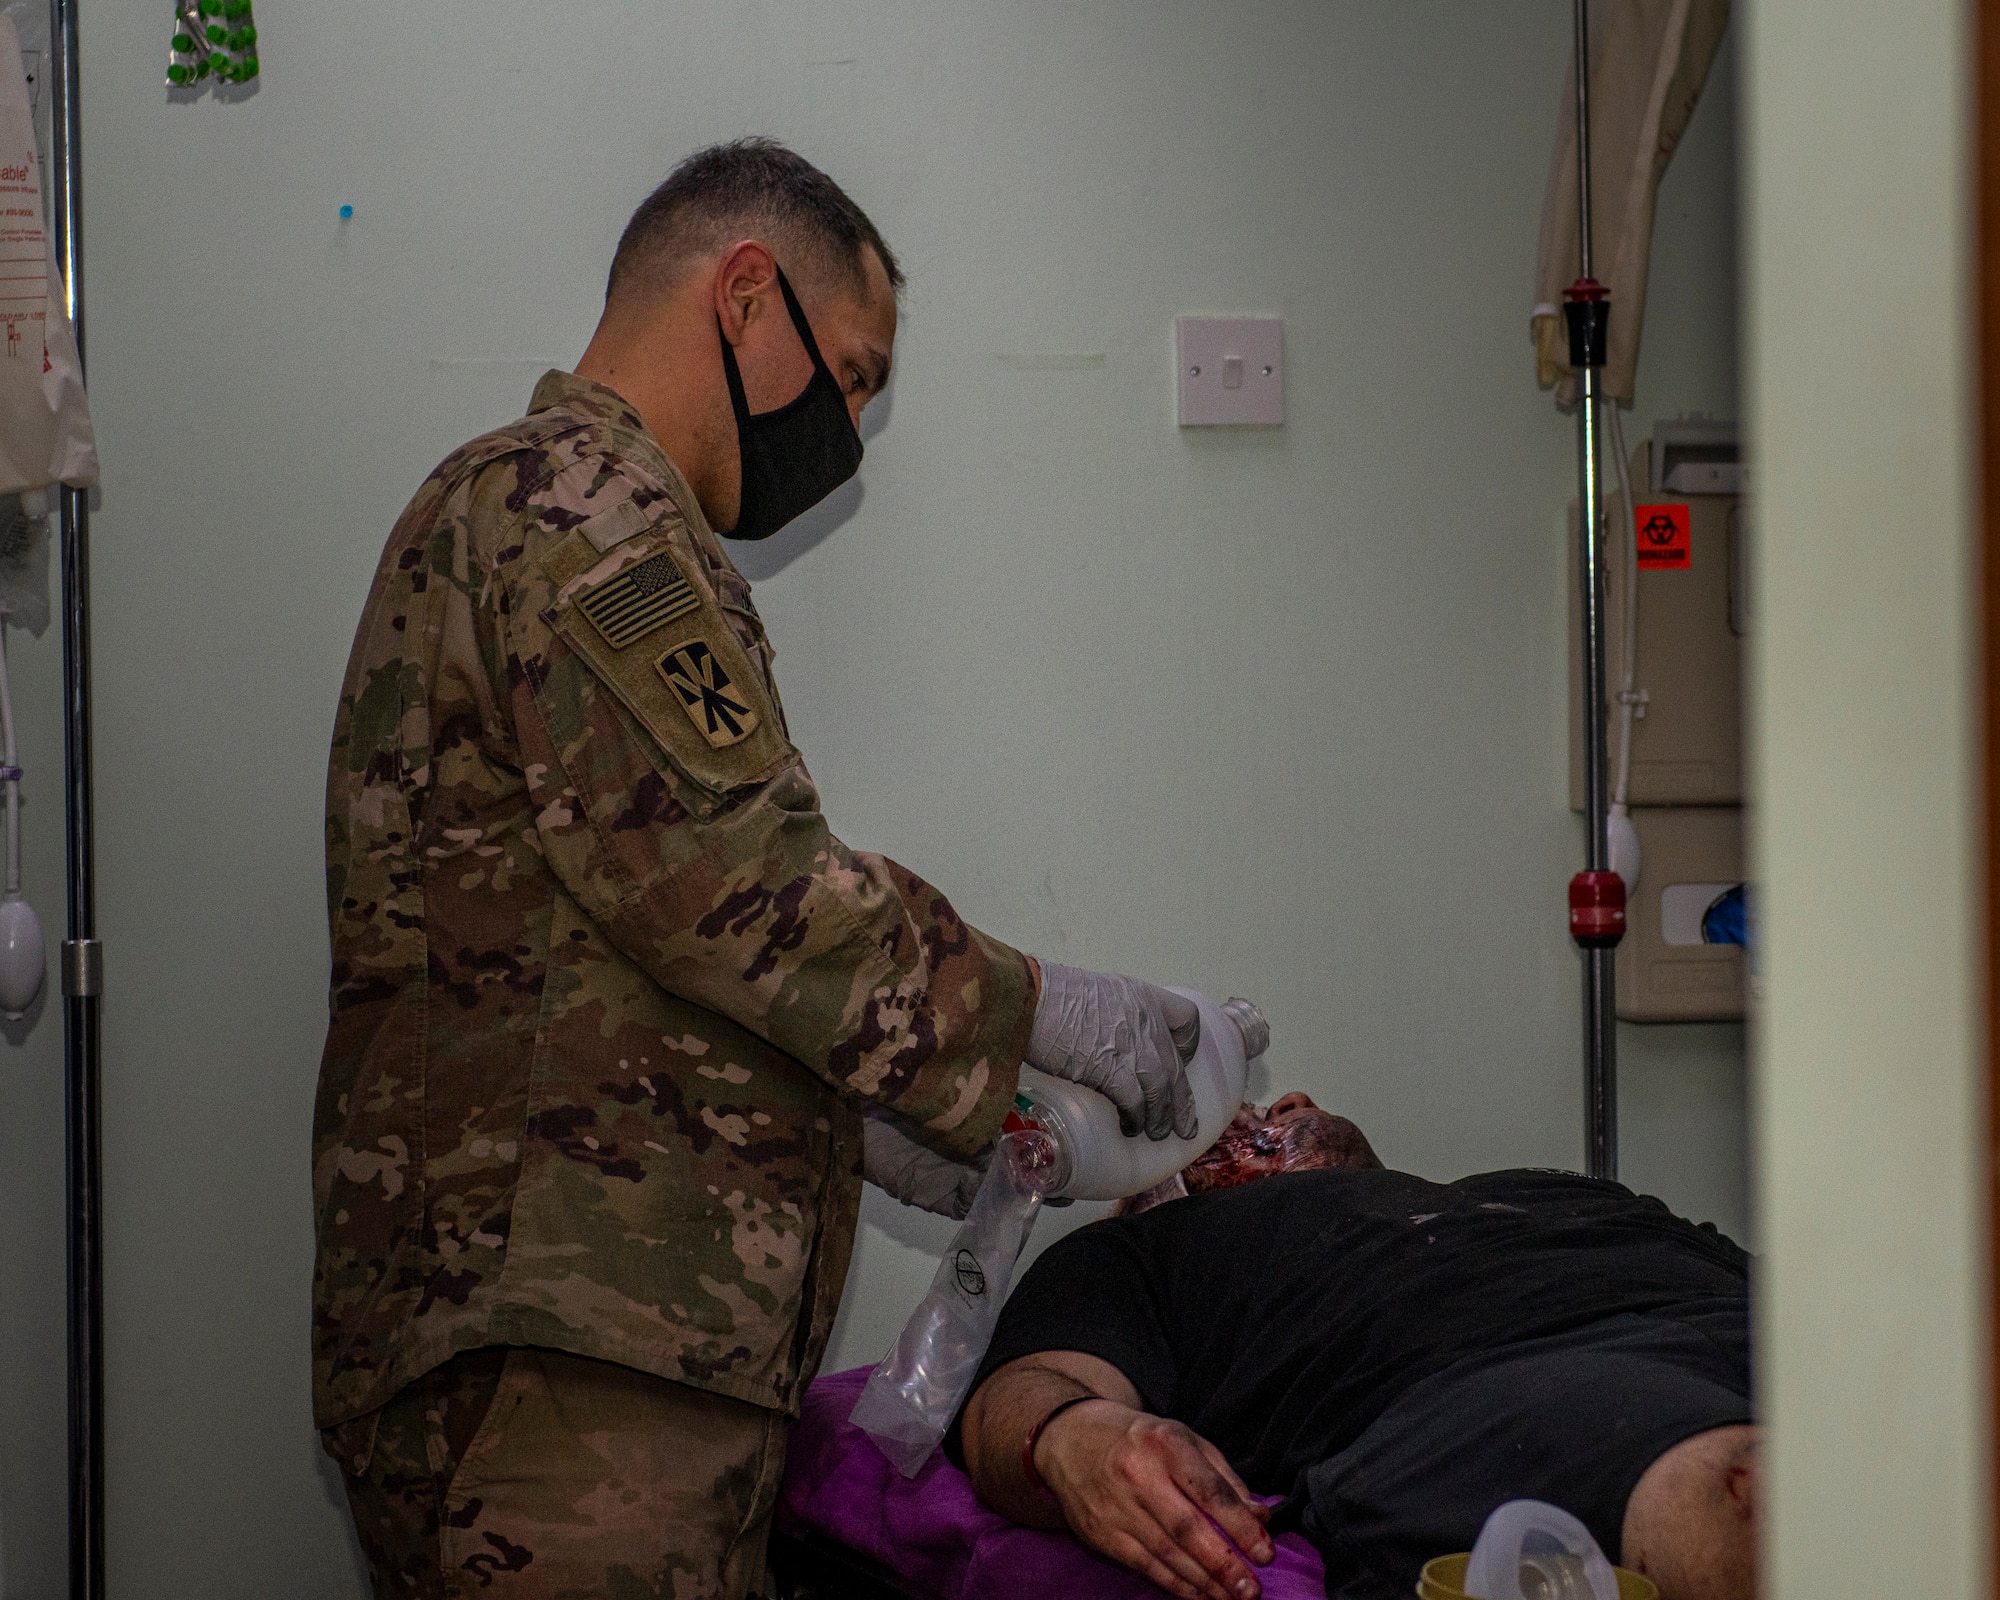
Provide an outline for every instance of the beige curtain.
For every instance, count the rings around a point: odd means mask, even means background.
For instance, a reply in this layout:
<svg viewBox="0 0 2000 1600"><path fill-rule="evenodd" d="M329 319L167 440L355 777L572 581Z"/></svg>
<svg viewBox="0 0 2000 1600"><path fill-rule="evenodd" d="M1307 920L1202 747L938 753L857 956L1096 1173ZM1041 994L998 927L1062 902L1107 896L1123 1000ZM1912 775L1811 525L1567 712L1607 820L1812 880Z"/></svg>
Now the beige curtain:
<svg viewBox="0 0 2000 1600"><path fill-rule="evenodd" d="M1603 392L1614 400L1631 401L1643 323L1657 187L1694 110L1729 19L1729 0L1595 0L1591 7L1592 55L1590 75L1594 274L1609 289L1612 305ZM1539 383L1558 386L1558 399L1566 405L1574 400L1574 382L1567 360L1567 336L1561 312L1562 292L1578 275L1578 224L1573 55L1542 213L1535 305L1531 314Z"/></svg>

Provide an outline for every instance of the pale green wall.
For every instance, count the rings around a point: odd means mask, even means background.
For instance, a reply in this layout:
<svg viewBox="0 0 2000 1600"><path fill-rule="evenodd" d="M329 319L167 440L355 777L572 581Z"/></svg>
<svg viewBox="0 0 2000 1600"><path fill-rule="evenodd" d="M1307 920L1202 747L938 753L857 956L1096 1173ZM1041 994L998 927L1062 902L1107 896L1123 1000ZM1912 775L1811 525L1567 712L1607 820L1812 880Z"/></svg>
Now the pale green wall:
<svg viewBox="0 0 2000 1600"><path fill-rule="evenodd" d="M1944 0L1756 0L1747 87L1749 358L1760 471L1756 786L1763 802L1754 844L1769 943L1768 1006L1760 1018L1758 1190L1767 1246L1759 1373L1772 1430L1770 1543L1776 1600L1855 1600L1893 1594L1964 1600L1990 1594L1984 1152L1985 1107L1976 778L1974 582L1967 7Z"/></svg>
<svg viewBox="0 0 2000 1600"><path fill-rule="evenodd" d="M761 129L792 139L846 182L901 250L913 278L894 391L875 419L857 507L745 556L774 637L792 722L844 835L924 869L978 922L1043 954L1256 995L1277 1030L1268 1085L1300 1085L1362 1122L1387 1160L1432 1174L1579 1159L1577 968L1560 917L1581 834L1564 803L1562 507L1571 493L1572 428L1533 387L1526 325L1539 209L1566 47L1565 6L1345 0L695 4L688 0L263 0L265 83L242 105L165 103L165 12L85 1L84 33L91 371L107 471L96 546L106 1039L112 1579L117 1600L356 1597L360 1589L332 1479L316 1458L306 1405L307 1125L324 1001L317 796L334 693L368 572L397 509L439 455L518 409L540 364L573 359L589 332L608 251L628 210L676 157L705 140ZM60 1592L59 1058L53 1016L0 1063L18 1087L0 1135L0 1548L8 1600ZM1733 135L1728 54L1665 189L1640 411L1734 411ZM1627 1171L1694 1215L1746 1226L1741 1030L1627 1030ZM1290 423L1281 433L1181 435L1172 425L1171 317L1192 310L1286 316ZM836 1360L875 1356L923 1284L940 1229L871 1207ZM34 888L54 913L53 639L25 647Z"/></svg>

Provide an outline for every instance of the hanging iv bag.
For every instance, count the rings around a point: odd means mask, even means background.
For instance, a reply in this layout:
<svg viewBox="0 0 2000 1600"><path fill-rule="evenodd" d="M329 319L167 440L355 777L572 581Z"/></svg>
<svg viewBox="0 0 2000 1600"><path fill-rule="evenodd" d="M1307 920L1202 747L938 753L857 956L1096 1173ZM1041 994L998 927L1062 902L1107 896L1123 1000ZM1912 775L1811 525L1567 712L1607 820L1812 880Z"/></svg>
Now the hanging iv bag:
<svg viewBox="0 0 2000 1600"><path fill-rule="evenodd" d="M97 482L98 464L80 365L65 307L65 292L46 219L35 116L16 17L27 15L21 7L0 10L0 261L6 268L0 275L0 495L17 495L63 484L80 487Z"/></svg>

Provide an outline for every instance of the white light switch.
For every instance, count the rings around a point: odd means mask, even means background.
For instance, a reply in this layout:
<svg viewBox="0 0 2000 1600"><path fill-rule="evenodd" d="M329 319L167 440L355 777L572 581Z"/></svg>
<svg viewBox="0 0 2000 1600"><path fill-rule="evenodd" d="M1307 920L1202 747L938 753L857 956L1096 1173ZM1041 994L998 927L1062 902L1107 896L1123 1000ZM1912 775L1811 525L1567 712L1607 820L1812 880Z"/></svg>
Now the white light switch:
<svg viewBox="0 0 2000 1600"><path fill-rule="evenodd" d="M1178 419L1181 426L1280 425L1283 421L1282 319L1272 318L1181 318L1176 319L1176 350L1178 366Z"/></svg>

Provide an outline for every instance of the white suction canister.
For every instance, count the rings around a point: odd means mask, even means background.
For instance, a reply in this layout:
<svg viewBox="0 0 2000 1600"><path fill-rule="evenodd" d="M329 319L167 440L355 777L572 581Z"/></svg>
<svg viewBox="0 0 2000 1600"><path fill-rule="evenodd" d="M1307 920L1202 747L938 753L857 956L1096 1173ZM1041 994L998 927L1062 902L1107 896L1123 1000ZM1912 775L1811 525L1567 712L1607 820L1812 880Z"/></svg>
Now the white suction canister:
<svg viewBox="0 0 2000 1600"><path fill-rule="evenodd" d="M1054 1144L1054 1167L1044 1191L1048 1198L1108 1201L1137 1194L1161 1182L1203 1154L1227 1128L1241 1105L1248 1064L1267 1049L1270 1028L1256 1005L1237 998L1220 1007L1196 991L1178 988L1173 991L1197 1003L1201 1019L1201 1039L1187 1070L1199 1121L1193 1138L1128 1136L1121 1132L1116 1106L1095 1090L1022 1066L1017 1101L1018 1125L1042 1129Z"/></svg>

